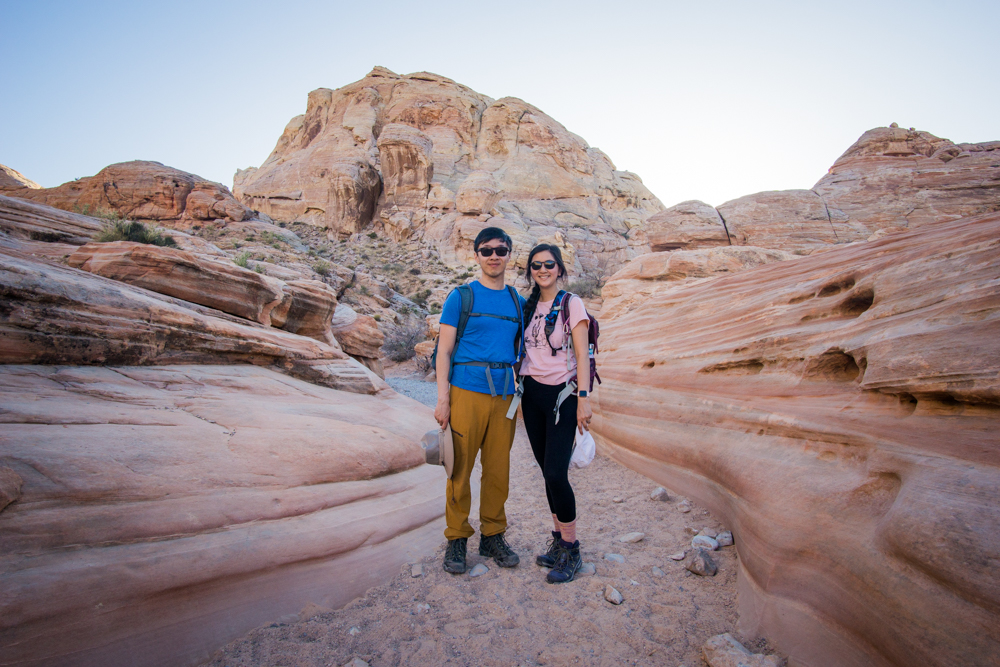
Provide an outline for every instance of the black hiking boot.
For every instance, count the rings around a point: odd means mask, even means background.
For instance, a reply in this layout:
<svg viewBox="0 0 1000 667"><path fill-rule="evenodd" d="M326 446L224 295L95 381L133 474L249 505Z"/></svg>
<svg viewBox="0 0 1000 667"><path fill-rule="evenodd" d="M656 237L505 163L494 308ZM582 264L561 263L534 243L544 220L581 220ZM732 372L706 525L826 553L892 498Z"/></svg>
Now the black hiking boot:
<svg viewBox="0 0 1000 667"><path fill-rule="evenodd" d="M461 574L466 572L467 567L466 563L467 543L467 538L458 538L453 540L449 540L444 558L443 569L448 572L454 574Z"/></svg>
<svg viewBox="0 0 1000 667"><path fill-rule="evenodd" d="M554 567L547 575L547 581L550 583L566 583L572 581L582 564L579 541L574 542L572 545L567 546L568 543L560 541L560 546Z"/></svg>
<svg viewBox="0 0 1000 667"><path fill-rule="evenodd" d="M479 551L479 555L489 558L493 558L499 566L509 568L517 566L519 562L519 557L510 547L505 540L504 533L500 533L492 536L481 536Z"/></svg>
<svg viewBox="0 0 1000 667"><path fill-rule="evenodd" d="M543 567L552 568L555 564L559 550L559 546L561 537L561 533L556 531L552 531L552 538L545 553L536 556L536 564Z"/></svg>

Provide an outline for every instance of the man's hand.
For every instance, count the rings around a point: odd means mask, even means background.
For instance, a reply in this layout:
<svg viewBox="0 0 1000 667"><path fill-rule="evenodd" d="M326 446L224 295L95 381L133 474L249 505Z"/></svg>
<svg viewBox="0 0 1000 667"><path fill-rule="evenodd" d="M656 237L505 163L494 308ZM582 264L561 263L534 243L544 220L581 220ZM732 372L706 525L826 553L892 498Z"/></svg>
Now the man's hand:
<svg viewBox="0 0 1000 667"><path fill-rule="evenodd" d="M435 409L434 416L442 431L446 428L450 420L450 400L439 400Z"/></svg>

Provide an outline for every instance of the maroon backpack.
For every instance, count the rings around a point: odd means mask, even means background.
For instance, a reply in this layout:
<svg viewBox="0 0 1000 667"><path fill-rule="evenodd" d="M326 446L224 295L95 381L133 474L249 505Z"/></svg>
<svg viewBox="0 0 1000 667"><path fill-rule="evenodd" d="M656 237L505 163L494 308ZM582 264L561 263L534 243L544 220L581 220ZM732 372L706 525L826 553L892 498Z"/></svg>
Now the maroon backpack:
<svg viewBox="0 0 1000 667"><path fill-rule="evenodd" d="M552 352L552 357L557 354L558 349L552 346L550 339L560 317L565 324L566 319L565 308L569 303L569 299L576 295L560 290L554 300L552 308L546 316L544 329L547 342ZM598 383L602 382L596 369L596 355L598 351L599 325L597 319L587 312L589 320L588 331L588 338L590 369L590 382L587 391L593 391L595 378ZM576 376L570 381L577 381L578 387L580 383Z"/></svg>

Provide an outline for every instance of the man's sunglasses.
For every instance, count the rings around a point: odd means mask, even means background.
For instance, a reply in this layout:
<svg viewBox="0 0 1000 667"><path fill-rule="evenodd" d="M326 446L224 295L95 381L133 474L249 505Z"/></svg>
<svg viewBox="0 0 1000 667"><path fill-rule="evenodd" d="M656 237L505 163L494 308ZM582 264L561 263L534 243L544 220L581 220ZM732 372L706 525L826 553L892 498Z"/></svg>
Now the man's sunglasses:
<svg viewBox="0 0 1000 667"><path fill-rule="evenodd" d="M510 251L507 247L482 247L477 252L484 257L491 257L495 252L498 257L503 257L507 256Z"/></svg>
<svg viewBox="0 0 1000 667"><path fill-rule="evenodd" d="M548 260L543 262L539 261L535 261L530 263L530 268L533 270L540 270L544 266L545 268L550 270L555 268L557 264L554 260Z"/></svg>

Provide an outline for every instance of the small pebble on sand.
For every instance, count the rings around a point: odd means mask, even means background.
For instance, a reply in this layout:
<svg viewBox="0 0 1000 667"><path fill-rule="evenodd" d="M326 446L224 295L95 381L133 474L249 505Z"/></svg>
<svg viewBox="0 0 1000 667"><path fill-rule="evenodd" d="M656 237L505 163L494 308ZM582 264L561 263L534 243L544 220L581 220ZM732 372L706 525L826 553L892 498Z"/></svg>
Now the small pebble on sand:
<svg viewBox="0 0 1000 667"><path fill-rule="evenodd" d="M482 575L487 573L489 570L487 566L481 563L474 565L469 574L470 577L478 577Z"/></svg>
<svg viewBox="0 0 1000 667"><path fill-rule="evenodd" d="M652 575L655 577L661 577L665 576L665 574L662 569L657 566L653 566L652 569Z"/></svg>
<svg viewBox="0 0 1000 667"><path fill-rule="evenodd" d="M430 611L430 605L426 603L416 604L416 613L425 613Z"/></svg>
<svg viewBox="0 0 1000 667"><path fill-rule="evenodd" d="M360 634L360 630L357 626L352 626L348 631L348 635L354 636L358 634Z"/></svg>
<svg viewBox="0 0 1000 667"><path fill-rule="evenodd" d="M715 539L700 534L692 538L691 545L694 548L706 548L714 551L719 548L719 544Z"/></svg>
<svg viewBox="0 0 1000 667"><path fill-rule="evenodd" d="M612 498L612 503L620 504L625 502L625 499L621 497L616 497Z"/></svg>
<svg viewBox="0 0 1000 667"><path fill-rule="evenodd" d="M678 506L678 510L683 513L688 513L691 511L691 507L686 501L682 501Z"/></svg>
<svg viewBox="0 0 1000 667"><path fill-rule="evenodd" d="M686 551L681 551L667 556L671 559L675 561L682 561L686 555Z"/></svg>
<svg viewBox="0 0 1000 667"><path fill-rule="evenodd" d="M688 559L685 564L686 569L691 572L700 576L714 576L718 569L716 564L707 551L703 549L696 549Z"/></svg>
<svg viewBox="0 0 1000 667"><path fill-rule="evenodd" d="M611 585L606 585L604 592L604 599L615 605L619 605L623 603L624 599L620 592Z"/></svg>
<svg viewBox="0 0 1000 667"><path fill-rule="evenodd" d="M355 656L352 660L344 664L343 667L370 667L368 662L365 661Z"/></svg>
<svg viewBox="0 0 1000 667"><path fill-rule="evenodd" d="M593 563L587 562L583 563L577 573L577 576L591 576L596 574L596 567Z"/></svg>
<svg viewBox="0 0 1000 667"><path fill-rule="evenodd" d="M618 541L624 543L636 543L644 540L645 534L641 532L631 532L626 534L622 535L617 538Z"/></svg>
<svg viewBox="0 0 1000 667"><path fill-rule="evenodd" d="M720 547L732 546L734 544L734 540L731 531L723 531L717 535L715 539L718 543Z"/></svg>
<svg viewBox="0 0 1000 667"><path fill-rule="evenodd" d="M419 563L411 565L411 577L415 578L423 576L423 565Z"/></svg>
<svg viewBox="0 0 1000 667"><path fill-rule="evenodd" d="M651 492L650 497L653 500L661 501L665 501L669 500L669 496L666 490L662 487L657 487Z"/></svg>
<svg viewBox="0 0 1000 667"><path fill-rule="evenodd" d="M716 530L706 527L701 529L698 533L700 535L706 536L714 539L718 534Z"/></svg>
<svg viewBox="0 0 1000 667"><path fill-rule="evenodd" d="M613 562L622 564L626 562L625 557L621 555L612 553L608 553L604 555L604 559Z"/></svg>
<svg viewBox="0 0 1000 667"><path fill-rule="evenodd" d="M639 582L630 579L630 584L634 586L638 586L640 585Z"/></svg>

